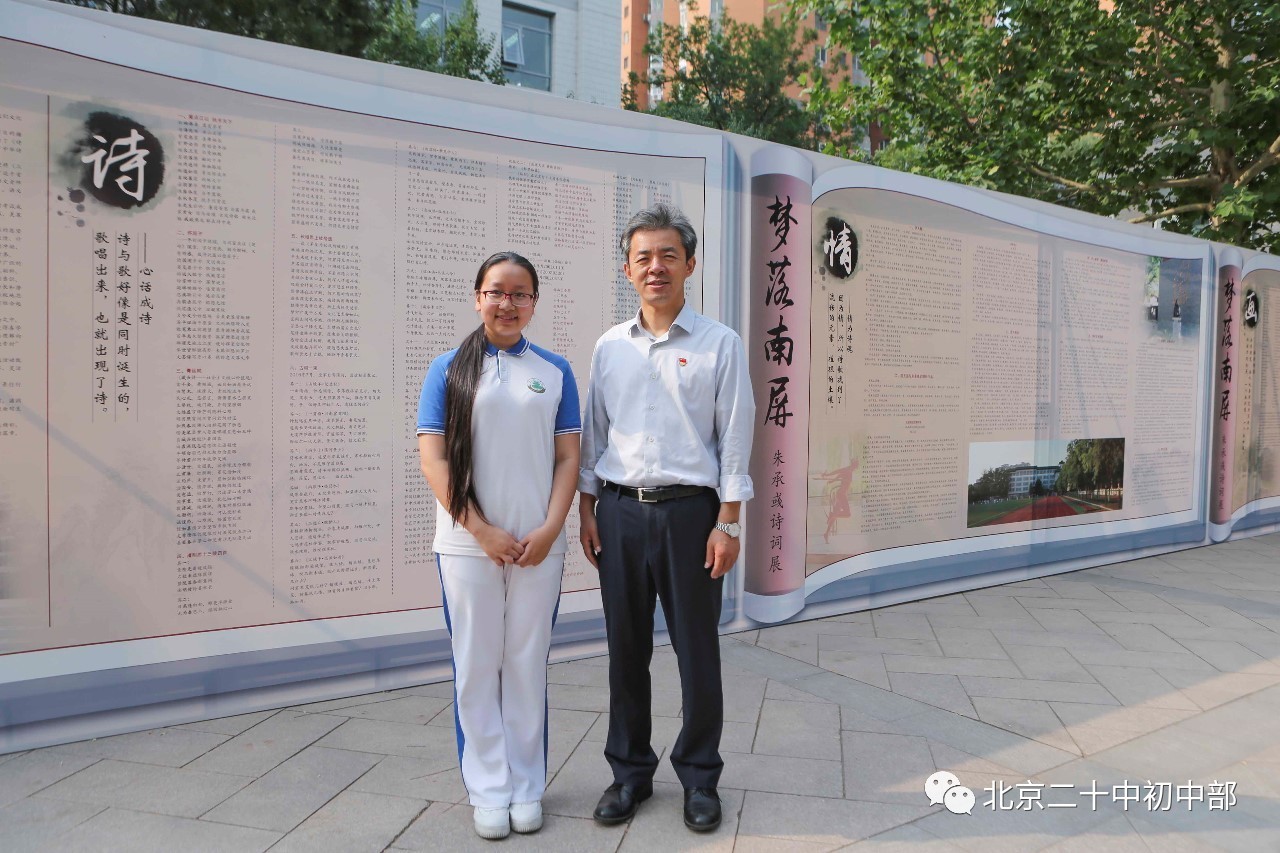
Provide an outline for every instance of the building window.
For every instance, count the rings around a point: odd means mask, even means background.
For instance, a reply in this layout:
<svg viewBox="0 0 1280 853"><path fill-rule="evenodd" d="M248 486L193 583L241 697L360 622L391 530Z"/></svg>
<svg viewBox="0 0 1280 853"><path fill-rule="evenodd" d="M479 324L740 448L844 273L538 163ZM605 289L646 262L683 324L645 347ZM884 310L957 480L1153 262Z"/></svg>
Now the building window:
<svg viewBox="0 0 1280 853"><path fill-rule="evenodd" d="M821 45L816 47L815 54L815 62L818 67L825 67L827 60L827 46Z"/></svg>
<svg viewBox="0 0 1280 853"><path fill-rule="evenodd" d="M623 57L623 69L625 70L629 68L629 57Z"/></svg>
<svg viewBox="0 0 1280 853"><path fill-rule="evenodd" d="M826 19L820 14L815 13L814 24L817 31L821 32L827 30L828 25Z"/></svg>
<svg viewBox="0 0 1280 853"><path fill-rule="evenodd" d="M551 58L552 14L512 5L504 4L502 15L502 61L508 82L513 85L551 91Z"/></svg>
<svg viewBox="0 0 1280 853"><path fill-rule="evenodd" d="M434 31L439 37L443 37L448 22L461 12L463 5L463 0L419 0L416 10L416 21L418 29L423 32Z"/></svg>

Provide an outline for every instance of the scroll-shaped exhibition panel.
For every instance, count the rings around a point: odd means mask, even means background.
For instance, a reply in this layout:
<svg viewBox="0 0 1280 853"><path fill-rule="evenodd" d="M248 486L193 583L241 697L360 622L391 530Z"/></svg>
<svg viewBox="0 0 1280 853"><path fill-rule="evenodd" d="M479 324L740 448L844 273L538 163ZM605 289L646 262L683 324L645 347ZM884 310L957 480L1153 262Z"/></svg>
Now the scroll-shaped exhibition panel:
<svg viewBox="0 0 1280 853"><path fill-rule="evenodd" d="M1280 312L1280 260L1272 256L1225 247L1218 250L1217 302L1218 322L1214 331L1216 354L1213 369L1215 388L1210 407L1214 424L1213 473L1210 534L1218 542L1236 534L1280 523Z"/></svg>
<svg viewBox="0 0 1280 853"><path fill-rule="evenodd" d="M633 132L383 88L179 45L30 6L5 6L0 68L0 530L3 583L0 683L11 689L1 725L102 710L111 700L54 703L46 679L88 673L136 673L139 666L204 661L172 670L163 696L127 679L134 704L449 657L432 543L436 504L420 471L414 423L426 366L478 324L472 285L480 262L496 250L518 250L539 269L542 295L528 337L568 357L584 391L594 341L604 328L636 313L637 296L622 274L616 235L632 211L659 201L678 204L704 233L719 232L722 138ZM573 512L560 615L562 628L586 619L592 636L601 634L596 571L582 558ZM701 308L703 282L720 282L718 243L688 283L690 303Z"/></svg>
<svg viewBox="0 0 1280 853"><path fill-rule="evenodd" d="M1011 580L1203 541L1206 515L1207 389L1212 317L1208 244L1148 238L1097 219L1054 217L989 194L871 169L833 170L809 184L801 169L776 169L755 177L753 235L753 376L762 417L756 451L757 498L751 506L754 543L747 557L746 616L767 622L883 602L886 594L920 587L932 594L973 586L976 574ZM778 265L784 250L790 263L789 293L780 297ZM782 240L779 199L794 213L787 240Z"/></svg>

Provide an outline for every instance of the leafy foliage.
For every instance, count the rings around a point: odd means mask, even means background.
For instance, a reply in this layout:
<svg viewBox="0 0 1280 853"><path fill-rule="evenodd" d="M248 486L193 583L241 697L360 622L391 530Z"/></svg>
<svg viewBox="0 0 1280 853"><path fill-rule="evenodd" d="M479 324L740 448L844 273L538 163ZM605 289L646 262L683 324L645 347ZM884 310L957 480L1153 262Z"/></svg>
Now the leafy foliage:
<svg viewBox="0 0 1280 853"><path fill-rule="evenodd" d="M760 27L725 17L715 24L705 17L691 17L687 31L677 26L660 25L654 29L644 50L656 60L645 73L631 72L629 84L624 88L624 108L638 109L635 94L639 86L664 86L664 98L647 111L653 114L785 144L813 149L825 133L801 102L787 93L787 88L811 79L818 71L804 55L817 36L811 31L800 32L795 22L766 18Z"/></svg>
<svg viewBox="0 0 1280 853"><path fill-rule="evenodd" d="M506 80L499 56L495 48L496 39L493 35L485 36L479 28L477 11L473 0L466 0L461 12L451 16L442 35L434 29L417 28L415 8L407 3L395 3L385 25L365 50L365 58L373 60L475 80L486 81L502 85Z"/></svg>
<svg viewBox="0 0 1280 853"><path fill-rule="evenodd" d="M1279 5L1251 0L1185 3L1178 0L1058 0L1049 4L1035 0L883 0L855 5L846 0L802 0L803 6L828 18L831 43L858 56L867 85L814 83L810 106L826 125L866 127L879 121L892 141L869 158L876 164L1055 202L1104 215L1122 215L1134 222L1159 222L1167 229L1270 251L1280 250L1280 11ZM854 147L833 145L832 153L867 158Z"/></svg>
<svg viewBox="0 0 1280 853"><path fill-rule="evenodd" d="M72 4L194 27L359 57L383 24L397 0L311 0L305 3L270 0L63 0Z"/></svg>

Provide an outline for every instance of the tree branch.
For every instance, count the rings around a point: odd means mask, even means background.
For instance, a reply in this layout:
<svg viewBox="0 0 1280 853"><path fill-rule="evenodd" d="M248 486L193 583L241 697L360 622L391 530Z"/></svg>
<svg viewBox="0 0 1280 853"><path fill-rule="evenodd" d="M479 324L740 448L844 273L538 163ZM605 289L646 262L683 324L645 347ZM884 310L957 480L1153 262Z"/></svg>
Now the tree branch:
<svg viewBox="0 0 1280 853"><path fill-rule="evenodd" d="M1183 213L1196 212L1209 212L1214 207L1213 203L1206 202L1175 206L1159 212L1129 219L1128 222L1132 224L1140 224L1154 221Z"/></svg>
<svg viewBox="0 0 1280 853"><path fill-rule="evenodd" d="M1171 179L1153 182L1144 186L1145 189L1176 189L1199 188L1213 188L1221 184L1221 180L1213 175L1206 174L1189 178Z"/></svg>
<svg viewBox="0 0 1280 853"><path fill-rule="evenodd" d="M1276 138L1262 156L1239 176L1234 183L1234 187L1240 188L1245 186L1266 169L1280 161L1280 137Z"/></svg>
<svg viewBox="0 0 1280 853"><path fill-rule="evenodd" d="M1034 174L1043 178L1083 192L1095 193L1101 190L1096 186L1082 183L1051 173L1032 164L1024 164L1026 168Z"/></svg>

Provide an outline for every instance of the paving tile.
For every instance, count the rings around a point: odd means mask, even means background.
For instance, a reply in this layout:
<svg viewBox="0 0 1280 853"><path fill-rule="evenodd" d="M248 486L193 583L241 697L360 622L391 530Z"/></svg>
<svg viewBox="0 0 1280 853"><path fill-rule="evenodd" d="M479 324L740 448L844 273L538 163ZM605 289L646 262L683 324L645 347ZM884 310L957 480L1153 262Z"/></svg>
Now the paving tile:
<svg viewBox="0 0 1280 853"><path fill-rule="evenodd" d="M782 682L769 680L766 690L765 699L774 699L788 701L813 702L823 703L829 701L818 697Z"/></svg>
<svg viewBox="0 0 1280 853"><path fill-rule="evenodd" d="M1059 594L1064 599L1089 599L1096 600L1109 604L1117 603L1094 582L1101 579L1091 573L1085 572L1071 574L1044 578L1045 584Z"/></svg>
<svg viewBox="0 0 1280 853"><path fill-rule="evenodd" d="M990 630L940 627L934 630L939 646L945 656L955 657L1003 660L1009 659L1008 654Z"/></svg>
<svg viewBox="0 0 1280 853"><path fill-rule="evenodd" d="M277 713L276 709L245 714L193 722L176 726L171 728L191 730L224 735L229 737L237 735Z"/></svg>
<svg viewBox="0 0 1280 853"><path fill-rule="evenodd" d="M1254 630L1260 625L1230 608L1218 605L1177 601L1173 601L1175 605L1189 615L1209 626L1229 630L1241 629L1246 630Z"/></svg>
<svg viewBox="0 0 1280 853"><path fill-rule="evenodd" d="M260 776L344 723L346 718L314 714L298 714L294 712L281 712L211 750L189 765L192 769L243 776Z"/></svg>
<svg viewBox="0 0 1280 853"><path fill-rule="evenodd" d="M1237 672L1246 671L1252 674L1280 674L1280 662L1267 659L1250 649L1239 643L1228 640L1201 640L1183 639L1180 644L1222 672Z"/></svg>
<svg viewBox="0 0 1280 853"><path fill-rule="evenodd" d="M722 688L724 708L723 716L726 721L749 723L754 724L758 718L768 682L766 677L747 672L730 665L722 666Z"/></svg>
<svg viewBox="0 0 1280 853"><path fill-rule="evenodd" d="M1047 702L1037 700L979 697L975 697L973 702L980 719L992 725L1036 740L1061 750L1080 754L1080 750L1053 711Z"/></svg>
<svg viewBox="0 0 1280 853"><path fill-rule="evenodd" d="M1008 643L1005 648L1010 658L1026 678L1037 680L1065 682L1096 683L1096 679L1065 649L1051 646L1024 646Z"/></svg>
<svg viewBox="0 0 1280 853"><path fill-rule="evenodd" d="M1119 704L1104 687L1098 684L1087 684L1076 682L1047 681L1022 678L994 678L979 676L960 676L960 683L971 697L1014 699L1071 701L1098 704Z"/></svg>
<svg viewBox="0 0 1280 853"><path fill-rule="evenodd" d="M1156 672L1180 689L1183 694L1200 707L1207 710L1255 693L1275 685L1280 679L1275 676L1234 673L1219 673L1215 671L1208 674L1184 669L1167 669L1156 667Z"/></svg>
<svg viewBox="0 0 1280 853"><path fill-rule="evenodd" d="M967 753L945 744L930 740L928 745L936 768L943 769L952 772L962 779L976 783L979 779L989 783L992 780L1020 781L1027 778L1026 774L984 758Z"/></svg>
<svg viewBox="0 0 1280 853"><path fill-rule="evenodd" d="M829 760L722 752L724 768L719 785L727 788L826 797L840 797L843 788L841 763L837 760ZM669 761L662 761L654 780L672 783L679 783ZM594 806L594 797L590 805Z"/></svg>
<svg viewBox="0 0 1280 853"><path fill-rule="evenodd" d="M365 704L327 711L329 715L344 717L390 721L418 725L426 725L445 708L451 705L450 701L442 698L417 696L403 696L385 701Z"/></svg>
<svg viewBox="0 0 1280 853"><path fill-rule="evenodd" d="M1145 706L1141 707L1121 707L1069 702L1049 702L1051 707L1065 726L1095 725L1099 727L1131 732L1146 733L1158 730L1186 719L1197 712L1192 711Z"/></svg>
<svg viewBox="0 0 1280 853"><path fill-rule="evenodd" d="M41 791L37 796L86 804L186 817L198 817L250 783L250 778L205 772L184 768L174 768L105 759Z"/></svg>
<svg viewBox="0 0 1280 853"><path fill-rule="evenodd" d="M773 633L765 630L757 640L756 647L769 650L807 664L815 665L818 663L819 645L818 634L814 632L798 637L793 635Z"/></svg>
<svg viewBox="0 0 1280 853"><path fill-rule="evenodd" d="M264 851L280 839L280 833L165 815L119 809L108 809L56 838L45 850L49 853L64 851L68 853L83 853L88 850L97 853L199 853L203 851L236 851L242 853Z"/></svg>
<svg viewBox="0 0 1280 853"><path fill-rule="evenodd" d="M386 702L407 695L422 695L408 693L407 691L399 692L382 691L347 697L344 697L292 706L284 710L305 713L325 713L359 706L376 704ZM452 697L452 682L448 682L449 691L447 699Z"/></svg>
<svg viewBox="0 0 1280 853"><path fill-rule="evenodd" d="M847 848L862 853L866 850L870 853L955 853L964 849L926 832L911 824L899 827L869 838Z"/></svg>
<svg viewBox="0 0 1280 853"><path fill-rule="evenodd" d="M1128 818L1151 849L1162 853L1166 850L1183 849L1190 851L1216 850L1245 853L1277 849L1275 820L1265 820L1243 811L1234 810L1209 812L1205 810L1181 811L1176 810L1147 814L1139 812L1130 814Z"/></svg>
<svg viewBox="0 0 1280 853"><path fill-rule="evenodd" d="M1117 700L1126 705L1146 704L1177 709L1198 710L1200 706L1195 703L1179 689L1153 669L1141 667L1129 667L1092 664L1085 667Z"/></svg>
<svg viewBox="0 0 1280 853"><path fill-rule="evenodd" d="M1104 633L1093 620L1076 609L1065 609L1029 608L1033 617L1045 630L1058 632L1079 633ZM1119 609L1117 604L1117 612L1127 612Z"/></svg>
<svg viewBox="0 0 1280 853"><path fill-rule="evenodd" d="M722 787L718 789L722 806L722 823L716 830L708 833L692 833L683 825L683 787L678 784L655 782L653 797L644 803L630 824L619 850L641 853L658 850L670 853L677 851L688 851L732 853L743 803L743 791Z"/></svg>
<svg viewBox="0 0 1280 853"><path fill-rule="evenodd" d="M228 741L228 737L222 734L171 728L162 728L65 744L48 748L46 752L57 755L93 758L118 758L132 762L177 767L184 766Z"/></svg>
<svg viewBox="0 0 1280 853"><path fill-rule="evenodd" d="M918 601L911 601L879 609L878 613L922 613L927 615L940 614L975 615L977 613L963 594L951 594Z"/></svg>
<svg viewBox="0 0 1280 853"><path fill-rule="evenodd" d="M312 746L293 756L204 815L205 820L286 832L292 829L379 762L381 757L368 753Z"/></svg>
<svg viewBox="0 0 1280 853"><path fill-rule="evenodd" d="M931 641L935 639L932 627L926 615L917 613L889 613L878 611L872 614L876 636L882 638L915 639Z"/></svg>
<svg viewBox="0 0 1280 853"><path fill-rule="evenodd" d="M579 662L568 662L553 665L548 668L548 683L577 685L608 688L608 668L590 665Z"/></svg>
<svg viewBox="0 0 1280 853"><path fill-rule="evenodd" d="M1125 606L1104 595L1098 598L1035 597L1018 596L1018 600L1034 616L1038 617L1035 611L1042 609L1055 609L1077 611L1085 608L1096 611L1110 610L1115 611L1128 611Z"/></svg>
<svg viewBox="0 0 1280 853"><path fill-rule="evenodd" d="M1047 809L1028 811L995 810L982 806L984 794L974 791L979 804L969 814L957 815L947 812L940 806L934 807L934 813L912 824L916 828L973 853L1021 853L1040 850L1065 839L1091 832L1114 816L1082 809Z"/></svg>
<svg viewBox="0 0 1280 853"><path fill-rule="evenodd" d="M549 748L547 763L548 778L555 773L583 739L600 717L605 716L594 713L556 709L551 709L549 714L547 740Z"/></svg>
<svg viewBox="0 0 1280 853"><path fill-rule="evenodd" d="M481 839L474 833L471 808L467 806L434 803L391 844L391 849L435 851L493 851L494 842ZM549 851L556 853L605 853L616 850L628 828L627 823L611 827L600 826L588 819L572 818L546 811L544 802L545 824L539 832L527 836L509 837L506 843L518 846L520 850Z"/></svg>
<svg viewBox="0 0 1280 853"><path fill-rule="evenodd" d="M946 675L891 672L889 676L891 686L894 692L958 714L973 717L977 717L969 697L956 676Z"/></svg>
<svg viewBox="0 0 1280 853"><path fill-rule="evenodd" d="M396 755L440 762L457 760L457 738L455 727L425 726L374 720L351 719L316 742L318 746L386 755Z"/></svg>
<svg viewBox="0 0 1280 853"><path fill-rule="evenodd" d="M1010 596L975 595L967 593L963 596L976 615L983 617L1016 618L1030 624L1034 623L1033 618L1017 599ZM931 618L931 623L935 628L939 627L939 619Z"/></svg>
<svg viewBox="0 0 1280 853"><path fill-rule="evenodd" d="M1174 606L1153 593L1134 590L1108 588L1106 593L1133 613L1145 613L1178 615L1182 612ZM1094 612L1086 613L1094 619Z"/></svg>
<svg viewBox="0 0 1280 853"><path fill-rule="evenodd" d="M328 850L337 853L381 853L429 806L425 800L354 791L344 791L325 804L271 849L275 853L323 853Z"/></svg>
<svg viewBox="0 0 1280 853"><path fill-rule="evenodd" d="M1071 651L1074 657L1083 664L1096 664L1141 667L1156 669L1183 669L1213 674L1214 668L1197 656L1188 652L1179 653L1169 652L1123 651L1108 651L1092 648L1082 648Z"/></svg>
<svg viewBox="0 0 1280 853"><path fill-rule="evenodd" d="M829 798L802 797L748 790L745 797L738 829L745 836L839 846L865 839L917 819L929 811L919 801L909 805L900 805Z"/></svg>
<svg viewBox="0 0 1280 853"><path fill-rule="evenodd" d="M839 752L841 727L839 706L832 703L798 702L778 700L765 700L761 709L760 718L753 747L750 751L759 754L829 759Z"/></svg>
<svg viewBox="0 0 1280 853"><path fill-rule="evenodd" d="M599 744L585 741L579 745L549 781L543 802L544 813L590 820L596 804L605 788L613 782L612 771L605 758ZM664 750L658 752L661 767Z"/></svg>
<svg viewBox="0 0 1280 853"><path fill-rule="evenodd" d="M451 761L447 762L409 758L401 756L388 756L350 785L350 790L450 803L465 802L468 796L462 780L455 753Z"/></svg>
<svg viewBox="0 0 1280 853"><path fill-rule="evenodd" d="M1006 630L996 628L991 632L1003 644L1044 647L1058 647L1073 651L1083 649L1093 649L1101 651L1124 651L1123 647L1100 628L1088 633L1039 630L1034 631L1020 630Z"/></svg>
<svg viewBox="0 0 1280 853"><path fill-rule="evenodd" d="M48 849L56 838L104 810L103 806L30 797L0 808L0 836L6 853L21 853L25 851L40 851Z"/></svg>
<svg viewBox="0 0 1280 853"><path fill-rule="evenodd" d="M843 732L844 798L869 802L906 804L919 807L924 799L922 792L925 781L936 770L927 740L923 737L859 732Z"/></svg>
<svg viewBox="0 0 1280 853"><path fill-rule="evenodd" d="M1096 624L1104 628L1111 624L1142 624L1155 626L1171 636L1176 631L1204 631L1208 626L1181 611L1173 613L1143 611L1125 613L1110 611L1089 611L1086 615Z"/></svg>
<svg viewBox="0 0 1280 853"><path fill-rule="evenodd" d="M84 769L101 759L92 755L68 755L50 750L37 750L5 763L0 768L0 806L5 806L18 801Z"/></svg>
<svg viewBox="0 0 1280 853"><path fill-rule="evenodd" d="M820 653L818 659L823 669L842 676L887 690L891 688L883 656L873 652L841 651L825 651Z"/></svg>
<svg viewBox="0 0 1280 853"><path fill-rule="evenodd" d="M1022 609L1025 616L1013 614L998 616L990 616L986 615L974 616L947 614L939 614L929 615L930 623L935 629L949 627L996 631L1000 630L1043 631L1045 627L1027 611Z"/></svg>
<svg viewBox="0 0 1280 853"><path fill-rule="evenodd" d="M795 682L799 688L844 706L848 706L881 720L892 721L901 717L909 716L930 707L916 700L895 694L891 691L845 677L833 672L822 671L814 675L803 678Z"/></svg>
<svg viewBox="0 0 1280 853"><path fill-rule="evenodd" d="M890 672L902 672L964 676L976 676L1018 678L1023 675L1011 661L962 658L952 658L916 655L899 655L885 654L884 659L886 669Z"/></svg>
<svg viewBox="0 0 1280 853"><path fill-rule="evenodd" d="M864 637L840 635L823 635L819 637L819 647L822 652L835 651L861 652L871 654L892 654L937 656L942 654L942 649L933 637L931 627L927 638Z"/></svg>
<svg viewBox="0 0 1280 853"><path fill-rule="evenodd" d="M1101 625L1109 635L1115 638L1127 649L1133 651L1164 652L1181 653L1185 651L1184 647L1154 625L1146 624L1104 623Z"/></svg>
<svg viewBox="0 0 1280 853"><path fill-rule="evenodd" d="M904 734L892 723L879 719L850 706L838 706L840 711L842 731L874 732L892 734Z"/></svg>
<svg viewBox="0 0 1280 853"><path fill-rule="evenodd" d="M412 686L392 692L397 695L415 695L432 696L452 700L454 696L454 684L452 680ZM607 656L601 657L607 668ZM586 663L581 661L578 663Z"/></svg>
<svg viewBox="0 0 1280 853"><path fill-rule="evenodd" d="M931 742L942 743L967 753L1029 776L1079 757L1076 752L1063 750L986 723L944 711L930 708L926 711L894 721L901 731L927 738Z"/></svg>
<svg viewBox="0 0 1280 853"><path fill-rule="evenodd" d="M740 832L735 840L734 853L824 853L838 849L844 849L845 845L794 840L763 836L749 836Z"/></svg>

